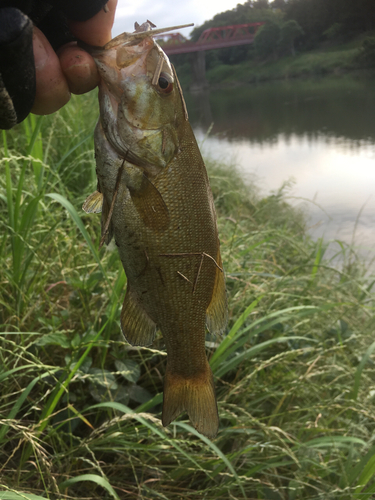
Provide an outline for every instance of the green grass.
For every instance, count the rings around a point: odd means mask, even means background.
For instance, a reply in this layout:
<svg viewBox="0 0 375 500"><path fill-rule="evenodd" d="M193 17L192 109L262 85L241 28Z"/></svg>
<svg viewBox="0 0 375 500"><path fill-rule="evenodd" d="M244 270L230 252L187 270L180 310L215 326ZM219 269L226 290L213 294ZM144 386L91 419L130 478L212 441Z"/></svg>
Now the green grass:
<svg viewBox="0 0 375 500"><path fill-rule="evenodd" d="M224 87L236 84L245 84L276 80L283 80L293 78L305 78L320 77L326 75L341 75L353 71L373 69L373 64L362 60L359 56L363 40L368 36L373 36L373 32L368 32L348 42L337 44L324 43L314 50L298 53L294 56L285 56L275 60L270 59L265 61L257 60L254 53L248 60L238 64L229 65L219 64L210 68L206 72L206 78L211 87ZM192 73L189 61L181 64L181 58L177 67L180 80L183 87L188 88L191 84Z"/></svg>
<svg viewBox="0 0 375 500"><path fill-rule="evenodd" d="M313 77L331 74L341 74L358 68L355 64L357 49L329 51L326 52L316 51L298 54L294 57L290 56L284 57L276 61L268 61L264 62L248 61L241 64L231 66L227 65L222 65L215 67L207 72L207 79L211 85L227 85L234 81L238 83L250 83L291 78L308 77Z"/></svg>
<svg viewBox="0 0 375 500"><path fill-rule="evenodd" d="M323 257L330 242L314 242L306 236L304 217L284 201L283 190L266 198L258 197L256 186L245 186L231 166L207 163L216 204L229 299L229 325L226 337L208 340L208 350L216 384L221 428L213 443L195 432L184 416L164 430L160 423L162 383L166 357L160 336L151 348L134 348L125 343L120 332L119 319L126 280L116 251L99 249L99 216L84 214L80 208L85 197L95 189L95 169L91 137L98 108L92 96L76 98L62 112L42 119L31 118L3 136L0 160L0 499L158 499L356 499L373 498L375 465L374 277L365 274L365 266L345 244L336 245L343 260L340 267Z"/></svg>

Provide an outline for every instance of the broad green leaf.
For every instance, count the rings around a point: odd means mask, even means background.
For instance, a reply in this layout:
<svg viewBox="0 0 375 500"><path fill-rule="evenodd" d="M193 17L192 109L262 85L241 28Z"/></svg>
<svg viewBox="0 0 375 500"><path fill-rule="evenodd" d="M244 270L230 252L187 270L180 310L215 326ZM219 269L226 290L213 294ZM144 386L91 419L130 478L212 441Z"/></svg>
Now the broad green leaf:
<svg viewBox="0 0 375 500"><path fill-rule="evenodd" d="M71 347L70 346L70 342L65 333L55 332L54 333L46 334L42 335L36 342L36 345L42 346L51 345L56 345L66 349Z"/></svg>
<svg viewBox="0 0 375 500"><path fill-rule="evenodd" d="M123 377L127 380L135 384L138 380L141 372L139 364L133 360L127 359L123 361L117 360L115 361L115 365L118 372L120 372Z"/></svg>
<svg viewBox="0 0 375 500"><path fill-rule="evenodd" d="M88 372L89 376L89 380L96 385L100 385L106 388L111 389L117 389L117 384L114 375L110 371L97 368L90 368Z"/></svg>
<svg viewBox="0 0 375 500"><path fill-rule="evenodd" d="M151 399L152 399L152 397L151 393L142 387L135 384L131 386L130 385L129 392L130 398L135 401L139 403L145 403Z"/></svg>

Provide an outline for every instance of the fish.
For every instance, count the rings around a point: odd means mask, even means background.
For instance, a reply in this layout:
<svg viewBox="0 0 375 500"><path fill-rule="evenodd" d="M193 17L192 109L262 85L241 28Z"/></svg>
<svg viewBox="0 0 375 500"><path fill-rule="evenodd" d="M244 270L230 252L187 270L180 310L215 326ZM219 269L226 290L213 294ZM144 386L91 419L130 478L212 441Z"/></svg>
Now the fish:
<svg viewBox="0 0 375 500"><path fill-rule="evenodd" d="M206 329L212 334L222 335L227 326L227 297L214 202L205 165L188 118L187 109L175 69L153 37L177 27L154 30L151 22L136 25L135 33L123 33L102 47L91 50L100 75L99 92L100 117L94 135L97 179L97 191L88 197L82 208L89 213L101 213L102 242L108 245L113 237L128 281L121 313L121 328L126 341L135 347L152 345L157 330L161 330L167 353L163 392L162 425L167 426L183 412L187 413L192 424L198 432L210 438L217 436L219 421L213 376L205 350Z"/></svg>

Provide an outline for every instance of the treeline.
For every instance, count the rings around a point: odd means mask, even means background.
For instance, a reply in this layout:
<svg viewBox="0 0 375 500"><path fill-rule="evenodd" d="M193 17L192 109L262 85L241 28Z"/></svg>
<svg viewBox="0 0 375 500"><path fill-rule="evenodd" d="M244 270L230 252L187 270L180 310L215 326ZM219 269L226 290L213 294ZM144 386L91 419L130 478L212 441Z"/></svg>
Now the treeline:
<svg viewBox="0 0 375 500"><path fill-rule="evenodd" d="M206 52L206 66L211 67L220 64L235 64L250 58L264 59L270 57L276 58L288 53L294 53L296 49L300 51L312 49L323 41L342 42L347 41L363 32L375 30L375 0L249 0L242 4L238 4L236 8L217 14L213 18L192 31L192 40L196 41L204 30L209 28L237 24L257 22L266 22L267 26L261 28L258 32L254 46L243 46Z"/></svg>
<svg viewBox="0 0 375 500"><path fill-rule="evenodd" d="M308 48L313 47L322 40L327 39L337 39L345 41L361 33L375 29L375 0L290 0L287 2L283 0L277 0L278 7L284 12L287 19L293 19L298 22L304 32L301 42Z"/></svg>

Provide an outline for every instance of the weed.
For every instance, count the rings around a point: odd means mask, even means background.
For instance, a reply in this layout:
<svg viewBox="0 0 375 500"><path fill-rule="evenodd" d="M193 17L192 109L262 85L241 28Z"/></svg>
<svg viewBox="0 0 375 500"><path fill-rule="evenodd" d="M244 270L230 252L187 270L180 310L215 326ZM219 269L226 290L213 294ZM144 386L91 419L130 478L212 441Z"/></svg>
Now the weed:
<svg viewBox="0 0 375 500"><path fill-rule="evenodd" d="M217 211L229 300L229 325L226 337L206 340L216 384L221 428L213 443L190 427L184 415L166 429L161 426L162 381L166 354L160 336L151 348L129 347L120 335L119 318L126 279L116 252L99 248L99 218L80 211L83 200L95 187L91 134L95 107L91 96L74 100L65 110L44 119L29 118L26 123L3 135L0 183L1 264L0 269L0 455L1 499L80 498L104 498L225 499L229 498L326 499L371 498L375 489L374 405L375 381L373 366L374 299L371 278L361 274L359 265L340 269L324 258L327 242L313 242L305 233L303 216L285 202L283 191L261 200L255 187L245 185L234 170L208 162Z"/></svg>

